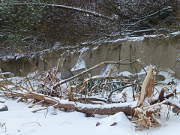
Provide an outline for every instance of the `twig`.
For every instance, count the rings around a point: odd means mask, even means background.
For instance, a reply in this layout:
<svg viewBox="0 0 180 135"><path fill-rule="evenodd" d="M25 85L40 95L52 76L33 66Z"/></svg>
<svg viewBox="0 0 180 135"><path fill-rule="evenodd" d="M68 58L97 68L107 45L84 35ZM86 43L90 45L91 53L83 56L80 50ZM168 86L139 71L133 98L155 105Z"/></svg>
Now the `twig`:
<svg viewBox="0 0 180 135"><path fill-rule="evenodd" d="M177 105L169 101L166 101L162 104L164 104L174 107L178 110L180 111L180 105Z"/></svg>
<svg viewBox="0 0 180 135"><path fill-rule="evenodd" d="M34 88L33 88L31 83L28 77L26 77L26 79L32 91L35 91Z"/></svg>
<svg viewBox="0 0 180 135"><path fill-rule="evenodd" d="M172 7L168 6L169 7L166 7L160 10L146 16L142 19L141 19L136 22L132 24L129 24L125 25L129 27L128 28L132 26L138 25L139 24L143 22L145 22L152 19L154 17L161 14L162 12L166 11L170 11L171 10L172 11L173 10Z"/></svg>
<svg viewBox="0 0 180 135"><path fill-rule="evenodd" d="M48 109L48 107L43 107L45 108L38 109L31 111L34 113L44 110Z"/></svg>
<svg viewBox="0 0 180 135"><path fill-rule="evenodd" d="M44 102L44 100L42 100L38 102L34 104L33 104L27 108L31 108L35 106Z"/></svg>
<svg viewBox="0 0 180 135"><path fill-rule="evenodd" d="M107 103L107 101L102 99L94 98L79 98L75 100L78 101L83 101L90 102L94 104L93 100L94 101L97 101ZM99 103L94 103L97 104Z"/></svg>

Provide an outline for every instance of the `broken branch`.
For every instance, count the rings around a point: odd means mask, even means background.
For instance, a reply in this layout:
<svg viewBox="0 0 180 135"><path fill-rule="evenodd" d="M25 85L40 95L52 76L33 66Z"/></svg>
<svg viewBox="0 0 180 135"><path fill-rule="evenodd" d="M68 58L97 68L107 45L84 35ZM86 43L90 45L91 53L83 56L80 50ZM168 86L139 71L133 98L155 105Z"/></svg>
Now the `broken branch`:
<svg viewBox="0 0 180 135"><path fill-rule="evenodd" d="M86 74L91 71L101 66L109 64L119 64L124 65L131 64L137 62L136 60L135 60L131 62L122 62L126 60L121 60L119 61L107 61L101 62L101 63L94 66L76 75L62 81L56 85L55 84L54 88L58 87L63 84L68 82L85 74Z"/></svg>

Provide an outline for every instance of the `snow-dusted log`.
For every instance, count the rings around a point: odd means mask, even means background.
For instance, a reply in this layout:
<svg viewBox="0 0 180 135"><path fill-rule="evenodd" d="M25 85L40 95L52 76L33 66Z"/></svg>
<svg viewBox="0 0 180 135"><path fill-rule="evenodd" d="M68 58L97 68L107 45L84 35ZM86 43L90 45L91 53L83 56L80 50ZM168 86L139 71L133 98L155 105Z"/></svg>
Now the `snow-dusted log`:
<svg viewBox="0 0 180 135"><path fill-rule="evenodd" d="M133 108L129 106L124 106L126 107L118 107L104 108L76 108L76 111L85 113L91 115L95 114L104 115L111 115L115 114L119 112L123 112L128 116L133 116L134 110Z"/></svg>
<svg viewBox="0 0 180 135"><path fill-rule="evenodd" d="M83 104L79 105L69 101L70 102L61 102L51 97L50 97L40 94L32 92L33 93L28 93L24 94L20 93L12 93L6 94L6 96L13 97L20 97L26 99L33 99L38 102L41 101L39 102L43 101L43 103L48 105L49 106L54 106L52 107L63 109L67 111L76 111L88 114L89 115L99 114L100 115L111 115L115 114L119 112L124 112L126 115L131 116L132 116L134 112L134 108L127 105L128 106L121 106L121 102L119 105L120 106L99 105L101 106L93 105L88 106L87 104Z"/></svg>

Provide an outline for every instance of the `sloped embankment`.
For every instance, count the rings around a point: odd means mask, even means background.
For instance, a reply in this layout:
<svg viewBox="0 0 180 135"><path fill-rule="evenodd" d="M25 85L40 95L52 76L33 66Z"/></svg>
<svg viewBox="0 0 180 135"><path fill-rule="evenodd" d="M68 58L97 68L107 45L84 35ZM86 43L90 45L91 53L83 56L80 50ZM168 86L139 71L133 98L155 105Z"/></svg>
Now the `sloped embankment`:
<svg viewBox="0 0 180 135"><path fill-rule="evenodd" d="M59 60L60 69L62 72L62 77L67 78L73 75L75 73L71 69L75 66L77 62L83 62L85 68L89 68L99 63L104 61L111 60L115 61L128 58L128 59L137 58L141 60L145 65L155 65L160 67L164 69L170 69L175 71L177 77L180 77L180 66L179 62L180 52L180 32L171 33L169 36L162 35L136 37L132 37L121 39L104 41L95 43L83 44L79 46L73 47L55 48L49 49L35 53L30 54L26 54L14 56L4 56L0 58L0 67L2 71L7 72L11 72L17 75L25 75L36 70L41 71L47 70L52 67L56 66ZM142 68L136 65L122 65L117 67L121 71L127 70L133 72ZM100 69L97 69L91 73L93 74L96 73L100 73Z"/></svg>

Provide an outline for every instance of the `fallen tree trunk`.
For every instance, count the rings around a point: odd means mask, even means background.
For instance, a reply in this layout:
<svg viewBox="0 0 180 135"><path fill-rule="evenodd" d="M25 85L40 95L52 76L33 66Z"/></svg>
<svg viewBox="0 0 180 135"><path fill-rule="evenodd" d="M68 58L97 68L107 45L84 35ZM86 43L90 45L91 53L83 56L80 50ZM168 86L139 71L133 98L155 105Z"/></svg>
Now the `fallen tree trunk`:
<svg viewBox="0 0 180 135"><path fill-rule="evenodd" d="M46 104L49 106L52 106L56 108L63 109L67 111L75 111L84 113L90 115L90 116L95 114L104 115L111 115L115 114L119 112L123 112L128 116L136 116L137 114L135 113L138 108L136 107L128 106L130 105L125 106L121 106L122 103L120 103L118 107L117 103L116 106L109 106L109 104L99 105L101 106L92 105L92 103L90 107L89 108L88 104L83 104L79 105L74 103L75 102L66 101L66 103L64 102L62 102L51 97L46 96L42 94L32 92L30 93L24 93L26 94L18 93L10 93L6 94L6 96L11 97L20 97L23 99L34 99L36 102ZM168 101L162 101L162 102L153 104L150 106L144 107L146 108L155 106L157 104L157 105L161 104L165 104L171 106L176 107L177 110L180 110L180 107ZM34 111L32 112L36 112L38 111ZM42 110L44 110L43 108Z"/></svg>
<svg viewBox="0 0 180 135"><path fill-rule="evenodd" d="M91 115L95 114L104 115L111 115L115 114L119 112L123 112L128 116L133 116L134 112L134 108L133 108L129 106L124 106L126 107L119 107L105 108L76 108L76 111L85 113Z"/></svg>
<svg viewBox="0 0 180 135"><path fill-rule="evenodd" d="M98 107L91 105L93 107L87 107L86 108L87 104L83 105L86 107L76 105L72 102L66 103L62 103L59 101L51 97L46 96L41 94L35 93L31 92L33 93L28 93L24 94L20 93L10 93L6 94L6 96L13 97L20 97L26 99L33 99L37 101L38 102L43 101L40 103L48 104L49 106L53 106L53 107L62 109L62 108L66 110L67 111L76 111L88 114L89 115L99 114L100 115L111 115L115 114L119 112L123 112L128 116L133 116L134 110L134 108L127 105L128 106L123 106L111 107L104 105L101 106L103 107Z"/></svg>

